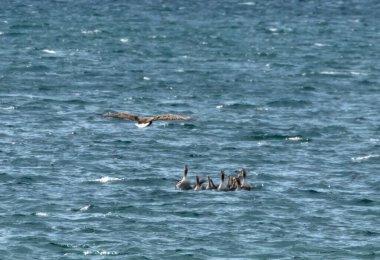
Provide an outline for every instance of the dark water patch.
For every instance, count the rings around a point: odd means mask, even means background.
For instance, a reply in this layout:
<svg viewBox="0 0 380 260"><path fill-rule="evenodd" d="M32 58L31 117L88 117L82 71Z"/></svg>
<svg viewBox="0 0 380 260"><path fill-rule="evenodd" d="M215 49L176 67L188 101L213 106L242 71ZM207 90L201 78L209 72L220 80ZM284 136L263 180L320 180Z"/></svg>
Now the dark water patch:
<svg viewBox="0 0 380 260"><path fill-rule="evenodd" d="M28 214L18 213L14 213L13 215L12 213L12 218L17 218L15 219L20 218L24 218L30 215Z"/></svg>
<svg viewBox="0 0 380 260"><path fill-rule="evenodd" d="M380 233L378 232L377 232L370 230L365 230L367 231L362 231L362 233L364 236L371 237L379 237L380 235Z"/></svg>
<svg viewBox="0 0 380 260"><path fill-rule="evenodd" d="M197 129L198 128L196 124L190 123L184 123L183 126L184 127L187 129L194 130L192 129Z"/></svg>
<svg viewBox="0 0 380 260"><path fill-rule="evenodd" d="M310 86L305 86L301 88L303 89L302 90L306 91L310 91L310 92L318 90L314 87Z"/></svg>
<svg viewBox="0 0 380 260"><path fill-rule="evenodd" d="M78 254L82 254L83 249L88 249L89 247L89 245L76 245L68 243L50 242L48 242L45 248L45 249L58 250L61 254L65 254L67 256L72 253Z"/></svg>
<svg viewBox="0 0 380 260"><path fill-rule="evenodd" d="M188 157L193 158L201 158L206 156L207 155L196 153L195 153L188 154Z"/></svg>
<svg viewBox="0 0 380 260"><path fill-rule="evenodd" d="M26 67L24 70L26 73L34 73L43 72L47 72L51 69L49 67L42 64L34 64L34 65ZM22 70L21 68L18 70Z"/></svg>
<svg viewBox="0 0 380 260"><path fill-rule="evenodd" d="M36 178L35 177L27 176L20 176L22 177L18 177L15 181L15 184L21 185L25 185L30 184L37 182Z"/></svg>
<svg viewBox="0 0 380 260"><path fill-rule="evenodd" d="M77 230L79 233L94 234L102 234L107 232L106 230L98 228L87 226L80 228Z"/></svg>
<svg viewBox="0 0 380 260"><path fill-rule="evenodd" d="M198 212L190 211L177 211L172 213L174 214L174 215L187 218L195 218L201 216L202 214Z"/></svg>
<svg viewBox="0 0 380 260"><path fill-rule="evenodd" d="M117 139L119 140L115 140L114 143L121 144L130 144L133 142L129 140L123 140ZM95 141L95 143L104 143L100 141L99 141Z"/></svg>
<svg viewBox="0 0 380 260"><path fill-rule="evenodd" d="M13 179L15 178L10 175L6 173L0 173L0 182L2 183L6 183L10 181L15 180Z"/></svg>
<svg viewBox="0 0 380 260"><path fill-rule="evenodd" d="M376 204L376 202L374 200L366 198L361 198L363 199L357 199L353 201L354 203L355 204L361 206L371 206Z"/></svg>
<svg viewBox="0 0 380 260"><path fill-rule="evenodd" d="M312 189L309 189L305 190L300 190L307 194L312 195L319 196L317 195L322 195L324 192Z"/></svg>
<svg viewBox="0 0 380 260"><path fill-rule="evenodd" d="M322 128L321 131L324 134L349 134L349 131L347 127L346 126L336 125L329 125Z"/></svg>
<svg viewBox="0 0 380 260"><path fill-rule="evenodd" d="M270 107L281 108L281 107L290 108L304 108L311 107L313 102L301 100L292 100L282 99L284 100L279 100L268 102L266 105Z"/></svg>
<svg viewBox="0 0 380 260"><path fill-rule="evenodd" d="M122 206L117 206L113 207L112 211L119 213L123 213L136 212L140 209L138 207L130 205L126 205ZM136 219L135 221L137 221Z"/></svg>
<svg viewBox="0 0 380 260"><path fill-rule="evenodd" d="M228 146L226 147L222 147L222 150L231 151L239 150L239 148L235 147Z"/></svg>
<svg viewBox="0 0 380 260"><path fill-rule="evenodd" d="M51 105L52 103L55 104L67 104L78 105L82 105L89 104L89 102L84 99L61 99L45 98L41 98L37 101L34 102L42 102Z"/></svg>
<svg viewBox="0 0 380 260"><path fill-rule="evenodd" d="M374 86L378 84L378 82L373 80L367 79L363 79L365 80L361 80L357 83L360 85L367 86ZM370 89L368 90L372 92L376 91L376 88L372 88L374 89Z"/></svg>

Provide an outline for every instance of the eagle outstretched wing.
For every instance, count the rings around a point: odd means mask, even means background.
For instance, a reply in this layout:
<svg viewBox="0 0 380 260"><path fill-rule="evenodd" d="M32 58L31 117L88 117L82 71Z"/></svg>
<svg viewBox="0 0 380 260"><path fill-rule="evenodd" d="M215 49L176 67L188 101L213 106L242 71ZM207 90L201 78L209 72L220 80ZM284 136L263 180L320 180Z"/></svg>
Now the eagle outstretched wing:
<svg viewBox="0 0 380 260"><path fill-rule="evenodd" d="M191 118L189 117L180 115L172 114L162 114L164 115L160 115L153 117L151 121L166 120L188 120Z"/></svg>
<svg viewBox="0 0 380 260"><path fill-rule="evenodd" d="M191 118L189 117L180 115L172 114L165 114L152 117L144 117L126 113L107 113L102 116L109 117L125 119L129 119L129 120L137 122L136 126L141 127L146 127L151 125L153 121L162 120L188 120Z"/></svg>
<svg viewBox="0 0 380 260"><path fill-rule="evenodd" d="M120 118L125 119L129 119L129 120L138 122L139 121L139 117L138 116L126 113L107 113L102 116L109 117Z"/></svg>

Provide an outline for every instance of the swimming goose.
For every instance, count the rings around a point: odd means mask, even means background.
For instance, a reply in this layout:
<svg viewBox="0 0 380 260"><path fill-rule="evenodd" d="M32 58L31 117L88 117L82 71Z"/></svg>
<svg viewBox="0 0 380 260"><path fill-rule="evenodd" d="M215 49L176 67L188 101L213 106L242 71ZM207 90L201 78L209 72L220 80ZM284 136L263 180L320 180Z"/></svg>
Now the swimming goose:
<svg viewBox="0 0 380 260"><path fill-rule="evenodd" d="M252 187L249 183L247 179L247 172L245 168L242 168L240 171L239 177L243 178L242 179L241 184L241 189L246 190L250 190Z"/></svg>
<svg viewBox="0 0 380 260"><path fill-rule="evenodd" d="M234 181L234 177L236 176L229 175L228 177L228 181L227 186L229 189L234 189L234 183L235 185Z"/></svg>
<svg viewBox="0 0 380 260"><path fill-rule="evenodd" d="M219 191L228 191L228 188L225 182L224 181L225 175L223 170L221 170L220 175L221 182L220 183L217 189Z"/></svg>
<svg viewBox="0 0 380 260"><path fill-rule="evenodd" d="M184 170L184 175L180 181L176 183L176 189L185 190L192 189L190 182L187 176L188 174L188 168L186 164Z"/></svg>
<svg viewBox="0 0 380 260"><path fill-rule="evenodd" d="M239 178L235 177L233 177L233 185L232 190L237 190L235 191L241 190L241 183Z"/></svg>
<svg viewBox="0 0 380 260"><path fill-rule="evenodd" d="M188 120L192 118L185 116L173 114L164 114L156 116L150 117L144 117L130 114L126 113L107 113L102 116L106 117L110 117L117 118L126 119L137 122L136 126L140 128L149 126L154 122L152 121L165 120Z"/></svg>
<svg viewBox="0 0 380 260"><path fill-rule="evenodd" d="M196 177L196 185L194 186L194 190L198 191L199 190L204 190L205 188L202 184L206 181L202 179L202 181L197 175Z"/></svg>
<svg viewBox="0 0 380 260"><path fill-rule="evenodd" d="M209 175L208 177L208 185L206 186L206 190L210 190L217 189L217 187L213 182L213 181Z"/></svg>

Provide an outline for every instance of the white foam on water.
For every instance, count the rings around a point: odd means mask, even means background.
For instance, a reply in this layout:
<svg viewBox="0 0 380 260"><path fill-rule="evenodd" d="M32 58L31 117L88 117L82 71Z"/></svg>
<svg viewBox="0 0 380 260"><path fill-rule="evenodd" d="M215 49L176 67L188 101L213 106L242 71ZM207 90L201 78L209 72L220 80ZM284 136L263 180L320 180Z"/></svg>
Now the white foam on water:
<svg viewBox="0 0 380 260"><path fill-rule="evenodd" d="M327 44L319 43L314 43L315 46L320 47L324 47L329 46Z"/></svg>
<svg viewBox="0 0 380 260"><path fill-rule="evenodd" d="M270 146L270 142L266 141L260 141L256 144L260 147L263 146Z"/></svg>
<svg viewBox="0 0 380 260"><path fill-rule="evenodd" d="M47 217L48 215L48 213L44 212L37 212L36 211L35 216L43 217Z"/></svg>
<svg viewBox="0 0 380 260"><path fill-rule="evenodd" d="M90 35L100 33L100 30L96 29L94 30L81 30L82 35L83 34Z"/></svg>
<svg viewBox="0 0 380 260"><path fill-rule="evenodd" d="M85 206L79 209L81 210L79 211L83 211L81 212L86 211L91 207L91 206L92 205L87 205Z"/></svg>
<svg viewBox="0 0 380 260"><path fill-rule="evenodd" d="M340 75L341 73L340 72L332 71L321 71L320 74L325 75Z"/></svg>
<svg viewBox="0 0 380 260"><path fill-rule="evenodd" d="M50 54L57 54L57 51L52 50L48 49L41 50L45 53Z"/></svg>
<svg viewBox="0 0 380 260"><path fill-rule="evenodd" d="M270 27L269 30L271 32L277 32L278 30L278 29L274 27Z"/></svg>
<svg viewBox="0 0 380 260"><path fill-rule="evenodd" d="M109 251L103 250L91 251L87 250L83 252L85 256L86 255L99 255L103 256L112 255L118 255L118 253L114 251Z"/></svg>
<svg viewBox="0 0 380 260"><path fill-rule="evenodd" d="M286 140L293 141L299 141L303 140L303 138L298 136L294 136L296 137L290 137L286 138Z"/></svg>
<svg viewBox="0 0 380 260"><path fill-rule="evenodd" d="M267 107L259 107L255 110L262 111L269 111L269 108Z"/></svg>
<svg viewBox="0 0 380 260"><path fill-rule="evenodd" d="M0 110L15 110L15 107L13 106L0 106Z"/></svg>
<svg viewBox="0 0 380 260"><path fill-rule="evenodd" d="M319 73L319 74L324 75L348 75L359 76L363 76L367 75L366 73L355 71L349 71L345 72L339 71L322 71L320 72Z"/></svg>
<svg viewBox="0 0 380 260"><path fill-rule="evenodd" d="M122 38L121 37L120 42L124 43L128 43L129 41L129 39L127 38Z"/></svg>
<svg viewBox="0 0 380 260"><path fill-rule="evenodd" d="M356 76L360 76L360 75L364 76L368 75L366 73L354 71L350 71L350 74Z"/></svg>
<svg viewBox="0 0 380 260"><path fill-rule="evenodd" d="M242 2L244 3L239 3L239 5L253 6L257 4L254 2Z"/></svg>
<svg viewBox="0 0 380 260"><path fill-rule="evenodd" d="M102 177L98 179L95 179L94 182L107 183L111 182L120 181L124 179L122 178L117 178L106 176L104 177Z"/></svg>
<svg viewBox="0 0 380 260"><path fill-rule="evenodd" d="M361 162L366 161L372 158L375 158L380 157L380 155L374 154L370 154L372 155L363 156L353 157L350 159L354 162Z"/></svg>

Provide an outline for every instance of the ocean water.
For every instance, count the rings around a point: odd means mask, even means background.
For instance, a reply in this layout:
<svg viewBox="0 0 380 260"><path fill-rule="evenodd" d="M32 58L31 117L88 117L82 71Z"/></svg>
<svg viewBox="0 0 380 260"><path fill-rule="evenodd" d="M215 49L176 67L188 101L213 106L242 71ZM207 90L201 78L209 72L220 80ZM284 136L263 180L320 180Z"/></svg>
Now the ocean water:
<svg viewBox="0 0 380 260"><path fill-rule="evenodd" d="M380 255L380 95L380 3L374 0L311 1L166 1L4 0L0 8L0 259L378 259ZM217 183L220 169L231 175L242 167L247 168L249 181L257 186L254 190L237 192L175 191L175 182L182 177L184 164L189 166L190 178L212 176ZM139 129L130 121L98 116L108 112L128 112L141 115L172 113L192 116L192 121L155 122L151 127Z"/></svg>

